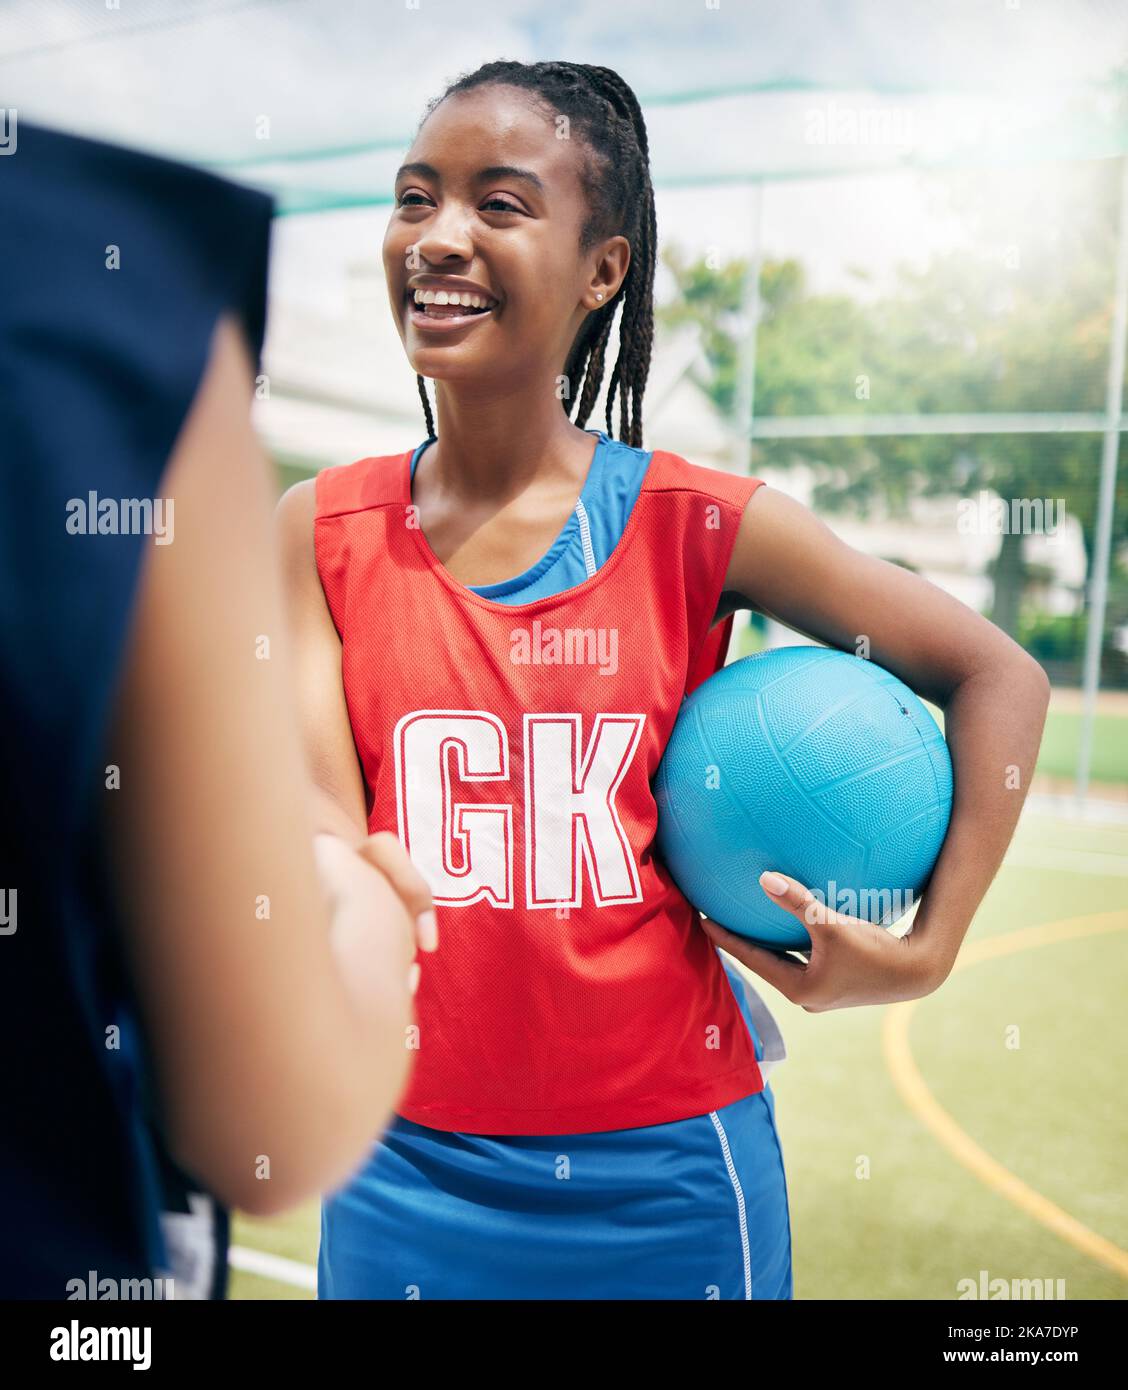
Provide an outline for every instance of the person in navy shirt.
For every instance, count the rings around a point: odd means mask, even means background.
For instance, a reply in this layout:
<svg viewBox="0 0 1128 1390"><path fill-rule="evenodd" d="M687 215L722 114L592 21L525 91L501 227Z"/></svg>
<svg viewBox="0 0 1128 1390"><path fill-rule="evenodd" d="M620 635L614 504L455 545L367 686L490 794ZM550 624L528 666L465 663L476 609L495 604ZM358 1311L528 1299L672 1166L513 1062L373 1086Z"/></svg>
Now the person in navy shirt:
<svg viewBox="0 0 1128 1390"><path fill-rule="evenodd" d="M345 1178L379 1132L405 1079L414 952L436 945L428 890L391 836L352 844L313 835L270 529L271 478L248 418L254 372L264 332L271 199L181 164L21 122L10 112L10 141L0 166L0 1053L0 1298L169 1296L154 1280L173 1276L173 1296L211 1296L223 1287L224 1206L271 1213Z"/></svg>

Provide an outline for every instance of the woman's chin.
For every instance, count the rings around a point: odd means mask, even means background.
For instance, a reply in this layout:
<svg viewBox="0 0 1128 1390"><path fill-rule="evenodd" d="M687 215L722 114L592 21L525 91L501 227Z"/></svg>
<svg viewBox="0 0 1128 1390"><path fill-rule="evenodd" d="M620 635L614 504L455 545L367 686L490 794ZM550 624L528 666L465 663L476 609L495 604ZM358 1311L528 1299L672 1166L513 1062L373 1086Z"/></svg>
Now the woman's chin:
<svg viewBox="0 0 1128 1390"><path fill-rule="evenodd" d="M409 361L413 369L419 375L441 381L496 380L503 369L494 359L484 357L475 351L461 348L456 344L428 344L415 342L409 355Z"/></svg>

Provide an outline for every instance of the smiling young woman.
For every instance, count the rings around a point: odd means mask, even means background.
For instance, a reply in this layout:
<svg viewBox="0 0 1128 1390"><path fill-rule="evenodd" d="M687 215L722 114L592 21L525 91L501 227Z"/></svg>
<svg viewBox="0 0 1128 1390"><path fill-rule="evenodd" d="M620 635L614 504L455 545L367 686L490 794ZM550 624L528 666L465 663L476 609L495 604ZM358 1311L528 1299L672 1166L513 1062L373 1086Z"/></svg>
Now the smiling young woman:
<svg viewBox="0 0 1128 1390"><path fill-rule="evenodd" d="M645 126L635 95L614 71L580 64L495 62L461 78L431 105L399 172L383 252L392 315L418 382L428 436L411 450L327 470L279 504L307 740L320 785L322 827L354 838L393 828L434 892L442 946L424 961L416 1000L415 1067L391 1128L361 1171L324 1204L318 1289L323 1297L790 1298L792 1290L787 1192L762 1044L771 1016L722 957L653 850L657 813L650 784L685 694L724 662L734 605L762 608L836 647L867 631L876 659L947 707L958 791L947 850L918 919L916 950L822 932L800 979L728 939L723 944L799 1002L825 1007L922 994L940 984L1009 838L1019 804L994 775L994 760L1030 766L1044 709L1044 683L1026 656L988 623L919 579L848 549L806 511L759 484L642 447L642 404L653 336L656 222ZM514 661L547 629L583 633L575 651L615 652L615 661ZM607 388L606 430L584 428L602 386L615 316L620 345ZM425 380L436 382L437 431Z"/></svg>

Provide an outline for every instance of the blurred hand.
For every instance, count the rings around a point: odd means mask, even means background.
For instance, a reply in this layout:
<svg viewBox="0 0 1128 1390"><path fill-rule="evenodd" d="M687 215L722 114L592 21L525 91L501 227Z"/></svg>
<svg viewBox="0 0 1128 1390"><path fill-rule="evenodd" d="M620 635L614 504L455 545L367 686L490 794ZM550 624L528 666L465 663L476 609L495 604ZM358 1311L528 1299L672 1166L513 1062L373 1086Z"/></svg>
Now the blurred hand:
<svg viewBox="0 0 1128 1390"><path fill-rule="evenodd" d="M361 1006L386 998L390 982L401 981L414 994L420 970L414 960L418 947L433 951L438 939L433 930L427 931L429 945L423 945L418 920L420 914L433 916L430 891L393 836L372 836L355 848L338 836L324 833L314 836L315 859L322 886L330 902L332 946L347 985ZM385 843L372 843L392 839L398 855Z"/></svg>
<svg viewBox="0 0 1128 1390"><path fill-rule="evenodd" d="M419 950L432 953L438 946L438 931L431 890L425 879L413 863L397 837L390 832L380 832L368 836L356 850L388 879L416 920L416 930Z"/></svg>
<svg viewBox="0 0 1128 1390"><path fill-rule="evenodd" d="M914 945L913 933L898 938L881 926L831 910L795 879L768 871L760 877L760 887L772 901L797 918L808 931L813 945L800 961L791 955L759 946L704 917L701 924L713 942L779 990L787 998L810 1012L912 999L931 993L942 982L918 939Z"/></svg>

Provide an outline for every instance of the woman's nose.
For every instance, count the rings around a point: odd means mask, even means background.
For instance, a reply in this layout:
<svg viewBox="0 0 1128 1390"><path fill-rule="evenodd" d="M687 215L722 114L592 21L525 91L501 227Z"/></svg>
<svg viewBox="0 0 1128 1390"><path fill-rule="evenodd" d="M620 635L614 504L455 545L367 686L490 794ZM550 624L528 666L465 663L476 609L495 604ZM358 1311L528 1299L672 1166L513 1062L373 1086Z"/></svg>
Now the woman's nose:
<svg viewBox="0 0 1128 1390"><path fill-rule="evenodd" d="M434 215L429 218L414 242L419 256L424 261L434 264L454 258L469 260L473 253L473 242L470 232L471 212L460 204L449 202L437 209Z"/></svg>

